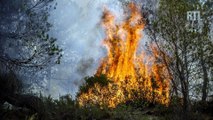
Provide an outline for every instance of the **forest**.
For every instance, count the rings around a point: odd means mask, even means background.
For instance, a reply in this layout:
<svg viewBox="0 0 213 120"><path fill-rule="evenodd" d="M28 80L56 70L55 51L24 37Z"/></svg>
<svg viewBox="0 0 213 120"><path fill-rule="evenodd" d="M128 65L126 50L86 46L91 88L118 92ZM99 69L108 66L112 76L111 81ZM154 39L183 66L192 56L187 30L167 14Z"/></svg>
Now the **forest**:
<svg viewBox="0 0 213 120"><path fill-rule="evenodd" d="M0 0L0 120L213 120L213 4L213 0Z"/></svg>

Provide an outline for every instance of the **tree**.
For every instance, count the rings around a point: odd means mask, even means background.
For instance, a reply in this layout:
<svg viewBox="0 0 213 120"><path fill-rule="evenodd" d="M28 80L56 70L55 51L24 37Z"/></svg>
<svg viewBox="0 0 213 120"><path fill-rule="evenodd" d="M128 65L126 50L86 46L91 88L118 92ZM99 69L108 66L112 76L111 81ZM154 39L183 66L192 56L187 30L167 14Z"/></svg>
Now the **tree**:
<svg viewBox="0 0 213 120"><path fill-rule="evenodd" d="M203 81L202 86L202 101L205 102L208 95L208 89L209 79L210 79L208 74L210 73L211 75L211 69L213 68L212 64L213 50L213 43L211 40L210 29L212 22L211 24L213 10L211 9L213 2L209 1L205 2L202 6L199 2L196 4L195 5L199 6L198 10L202 11L201 12L203 23L203 29L201 33L196 35L198 35L199 36L195 36L198 38L196 46L197 52L197 53L195 56L198 60L200 64L201 68Z"/></svg>
<svg viewBox="0 0 213 120"><path fill-rule="evenodd" d="M173 89L177 92L175 92L177 96L179 89L182 97L183 97L183 109L187 115L190 110L190 95L192 88L197 87L194 81L199 80L200 76L203 76L202 93L202 99L205 100L207 96L207 92L208 88L207 89L209 79L208 77L209 71L211 67L212 49L212 43L208 36L209 36L210 27L209 24L211 23L208 19L211 12L203 9L201 13L204 18L204 25L202 33L196 32L191 32L186 28L187 22L186 15L187 11L196 10L199 4L201 7L201 3L193 1L193 5L190 1L186 1L182 0L180 1L174 0L170 1L166 0L161 0L159 10L157 13L156 19L148 26L146 30L150 37L153 41L158 47L159 51L161 51L162 58L165 58L167 54L170 56L170 60L163 59L168 69L170 73L173 86ZM150 21L147 20L149 25Z"/></svg>
<svg viewBox="0 0 213 120"><path fill-rule="evenodd" d="M30 94L22 94L27 92L20 91L20 93L19 89L24 87L17 85L27 78L24 75L28 76L28 80L36 80L30 75L35 74L35 70L40 72L42 68L47 67L56 63L60 63L60 59L62 56L62 51L56 43L56 38L51 37L48 33L52 25L48 22L49 12L53 7L53 0L1 0L0 3L0 40L0 68L1 66L0 75L0 81L1 85L0 94L0 106L6 101L11 104L18 107L26 107L33 110L38 111L37 105L33 105L42 103L37 97ZM40 73L37 77L44 77ZM41 81L43 81L39 78L37 78Z"/></svg>
<svg viewBox="0 0 213 120"><path fill-rule="evenodd" d="M162 57L168 69L171 76L173 87L175 90L177 95L177 90L180 89L181 94L182 97L183 95L183 109L186 116L190 110L189 88L189 82L192 78L191 73L193 69L192 64L194 63L193 62L190 56L191 56L191 52L190 47L192 46L192 42L194 42L190 38L189 32L185 29L186 21L186 12L190 9L190 5L184 0L176 1L178 0L171 0L173 1L165 0L161 0L159 9L156 18L152 23L147 29L147 31L153 41L158 47L159 51L163 52L162 53ZM169 55L171 59L165 60L166 55L165 54ZM180 88L179 87L180 84Z"/></svg>
<svg viewBox="0 0 213 120"><path fill-rule="evenodd" d="M60 63L60 60L62 56L62 51L57 44L56 38L52 37L48 34L50 30L52 25L49 23L48 19L50 10L56 7L52 0L35 0L37 1L31 0L1 0L0 3L0 20L1 18L0 25L0 66L5 72L12 71L20 78L24 81L25 87L31 90L35 89L40 90L45 89L42 83L44 79L49 73L50 69L49 68L56 63Z"/></svg>
<svg viewBox="0 0 213 120"><path fill-rule="evenodd" d="M60 63L61 53L61 49L57 46L55 38L49 36L48 32L49 32L51 25L48 21L49 11L53 7L49 4L54 0L40 0L36 1L22 0L1 0L0 3L1 10L0 11L1 22L0 23L0 63L4 66L10 69L17 69L17 67L28 67L41 68L51 63L55 62Z"/></svg>

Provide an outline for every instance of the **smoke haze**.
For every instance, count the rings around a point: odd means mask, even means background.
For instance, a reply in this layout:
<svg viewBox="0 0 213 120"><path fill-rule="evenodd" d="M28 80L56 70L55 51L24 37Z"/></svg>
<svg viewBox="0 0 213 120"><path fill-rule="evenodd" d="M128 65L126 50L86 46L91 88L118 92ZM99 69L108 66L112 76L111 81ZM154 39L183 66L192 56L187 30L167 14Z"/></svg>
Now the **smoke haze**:
<svg viewBox="0 0 213 120"><path fill-rule="evenodd" d="M106 49L100 44L104 38L104 32L100 24L103 8L107 6L117 17L122 11L122 5L120 1L114 0L58 0L57 3L56 9L52 11L49 19L53 26L52 30L51 30L50 34L58 39L58 44L62 47L63 51L63 57L60 65L53 66L51 69L51 73L48 92L52 95L56 97L63 94L68 94L75 95L78 89L78 86L82 84L82 80L84 77L93 75L96 71L101 59L106 55Z"/></svg>

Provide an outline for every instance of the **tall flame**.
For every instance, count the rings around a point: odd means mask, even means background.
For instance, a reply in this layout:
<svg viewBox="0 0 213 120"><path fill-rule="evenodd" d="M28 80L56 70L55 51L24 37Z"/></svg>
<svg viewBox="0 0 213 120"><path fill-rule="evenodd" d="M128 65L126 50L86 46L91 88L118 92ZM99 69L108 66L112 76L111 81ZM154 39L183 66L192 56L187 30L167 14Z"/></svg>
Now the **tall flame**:
<svg viewBox="0 0 213 120"><path fill-rule="evenodd" d="M78 99L80 105L85 105L89 103L101 105L106 105L109 107L114 107L120 103L127 101L136 99L141 98L148 101L153 102L157 102L163 104L169 104L169 79L168 75L166 71L166 67L161 61L160 57L160 53L153 44L150 48L153 54L146 54L146 52L143 52L139 55L136 54L138 49L139 43L142 36L141 32L144 28L143 20L139 9L132 2L129 6L130 13L128 17L124 21L120 23L116 23L114 15L109 11L105 9L102 19L102 24L105 29L106 37L103 42L108 51L108 55L103 59L100 66L97 71L96 76L104 74L113 81L113 82L104 87L101 86L97 83L85 93L81 93Z"/></svg>

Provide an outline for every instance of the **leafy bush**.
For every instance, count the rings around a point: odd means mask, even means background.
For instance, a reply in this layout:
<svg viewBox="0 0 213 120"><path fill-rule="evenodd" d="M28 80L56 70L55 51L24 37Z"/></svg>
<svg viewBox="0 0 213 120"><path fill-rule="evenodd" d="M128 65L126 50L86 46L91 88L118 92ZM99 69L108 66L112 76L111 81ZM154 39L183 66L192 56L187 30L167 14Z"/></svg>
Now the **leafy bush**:
<svg viewBox="0 0 213 120"><path fill-rule="evenodd" d="M109 80L106 76L107 75L101 74L100 76L96 76L96 75L91 77L87 77L85 78L85 82L81 87L80 85L80 89L79 92L80 90L79 94L82 93L83 93L87 92L89 88L93 87L96 83L102 86L106 86L111 82L113 82Z"/></svg>

